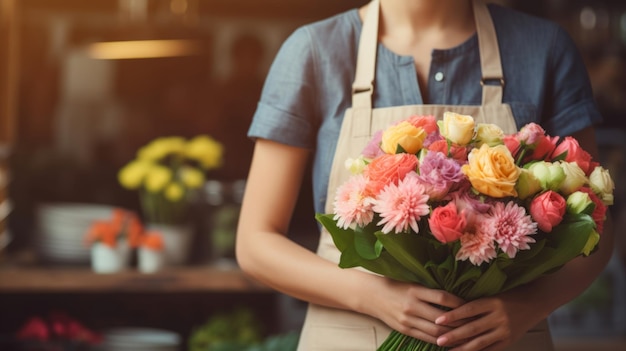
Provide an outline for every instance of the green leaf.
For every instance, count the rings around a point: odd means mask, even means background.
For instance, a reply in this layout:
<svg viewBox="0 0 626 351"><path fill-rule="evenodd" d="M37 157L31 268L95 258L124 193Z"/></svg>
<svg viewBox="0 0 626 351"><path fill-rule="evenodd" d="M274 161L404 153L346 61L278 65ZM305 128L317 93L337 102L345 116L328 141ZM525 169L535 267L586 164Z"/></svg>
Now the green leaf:
<svg viewBox="0 0 626 351"><path fill-rule="evenodd" d="M427 270L421 262L429 262L428 248L430 244L424 236L414 233L385 234L379 231L376 235L385 248L400 264L420 278L417 282L431 288L441 289L442 287L433 277L429 270Z"/></svg>
<svg viewBox="0 0 626 351"><path fill-rule="evenodd" d="M383 251L378 258L372 260L366 259L361 256L356 252L356 248L352 245L342 252L340 258L339 267L344 268L362 267L371 272L382 275L395 280L406 282L420 282L419 277L398 263L396 259L387 252Z"/></svg>
<svg viewBox="0 0 626 351"><path fill-rule="evenodd" d="M330 234L337 248L342 251L347 247L353 244L354 240L354 232L350 229L344 229L337 226L335 220L333 220L334 214L321 214L319 213L315 215L316 220L324 226Z"/></svg>
<svg viewBox="0 0 626 351"><path fill-rule="evenodd" d="M376 259L380 254L382 250L382 246L379 244L377 245L378 241L377 237L367 230L363 230L357 229L354 233L355 247L358 254L364 258L369 260Z"/></svg>
<svg viewBox="0 0 626 351"><path fill-rule="evenodd" d="M463 273L457 275L455 282L451 286L449 291L457 294L459 290L460 292L460 287L467 282L475 281L479 279L482 275L482 271L478 267L473 265L469 265L464 269ZM457 265L457 271L461 269L461 265Z"/></svg>
<svg viewBox="0 0 626 351"><path fill-rule="evenodd" d="M487 269L480 277L466 295L460 297L470 300L486 296L494 295L499 292L506 281L507 277L497 264L497 261L492 261Z"/></svg>

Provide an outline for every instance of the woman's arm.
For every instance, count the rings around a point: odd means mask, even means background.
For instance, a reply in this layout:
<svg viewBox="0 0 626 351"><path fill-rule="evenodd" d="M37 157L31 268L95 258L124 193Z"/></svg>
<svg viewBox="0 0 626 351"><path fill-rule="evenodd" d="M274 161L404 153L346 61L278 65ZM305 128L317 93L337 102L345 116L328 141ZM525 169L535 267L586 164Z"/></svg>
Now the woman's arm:
<svg viewBox="0 0 626 351"><path fill-rule="evenodd" d="M475 300L445 314L437 321L441 324L448 324L468 319L472 321L440 337L438 341L440 345L455 345L466 340L470 340L449 351L487 350L491 351L502 350L520 338L530 329L559 307L569 302L587 289L604 269L613 254L613 231L610 218L607 218L597 251L588 257L579 257L571 261L558 271L538 280L494 297ZM599 156L593 128L588 128L573 135L579 142L582 148L588 151L596 161Z"/></svg>
<svg viewBox="0 0 626 351"><path fill-rule="evenodd" d="M238 263L245 272L264 284L298 299L335 308L351 310L370 315L383 321L392 328L430 342L435 342L437 336L450 329L446 327L434 325L434 320L441 315L441 310L431 307L431 303L457 308L463 301L445 292L428 289L418 286L393 282L388 279L354 269L342 269L336 264L322 258L286 237L287 230L299 191L309 152L305 149L288 146L259 138L256 145L239 221L236 250Z"/></svg>

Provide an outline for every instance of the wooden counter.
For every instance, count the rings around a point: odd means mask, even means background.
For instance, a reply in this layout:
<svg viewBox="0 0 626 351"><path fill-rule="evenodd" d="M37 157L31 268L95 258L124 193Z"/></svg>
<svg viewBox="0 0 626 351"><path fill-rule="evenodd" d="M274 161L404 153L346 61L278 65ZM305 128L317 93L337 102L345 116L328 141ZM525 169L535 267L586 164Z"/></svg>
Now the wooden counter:
<svg viewBox="0 0 626 351"><path fill-rule="evenodd" d="M133 270L110 274L95 274L87 267L52 268L38 267L0 266L0 293L60 293L64 292L79 293L104 293L108 292L151 293L230 292L262 292L271 290L249 278L239 268L223 268L208 266L187 266L167 269L156 273L146 274Z"/></svg>

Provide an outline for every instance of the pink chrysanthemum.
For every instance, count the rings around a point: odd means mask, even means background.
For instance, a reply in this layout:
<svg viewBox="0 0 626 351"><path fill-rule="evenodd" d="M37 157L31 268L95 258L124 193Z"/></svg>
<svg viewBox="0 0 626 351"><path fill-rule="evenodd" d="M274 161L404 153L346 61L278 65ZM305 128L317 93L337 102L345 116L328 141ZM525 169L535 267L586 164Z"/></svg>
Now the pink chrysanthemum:
<svg viewBox="0 0 626 351"><path fill-rule="evenodd" d="M461 247L456 256L457 260L468 260L474 265L478 266L485 262L489 262L497 256L494 239L492 235L489 231L484 230L486 226L482 225L486 221L478 221L482 224L477 227L474 233L467 232L460 237Z"/></svg>
<svg viewBox="0 0 626 351"><path fill-rule="evenodd" d="M358 175L350 178L337 189L334 205L334 218L337 222L337 226L346 229L350 227L353 223L359 226L364 226L370 223L373 218L373 199L364 195L367 184L367 179L362 175Z"/></svg>
<svg viewBox="0 0 626 351"><path fill-rule="evenodd" d="M429 214L428 197L425 193L425 189L419 182L416 175L408 175L396 185L392 184L387 185L376 198L373 210L381 215L381 219L376 225L384 225L381 231L387 234L392 231L396 233L404 232L411 228L415 233L419 233L419 228L418 223L421 217Z"/></svg>
<svg viewBox="0 0 626 351"><path fill-rule="evenodd" d="M501 202L495 203L489 215L489 219L484 222L485 230L490 230L500 249L507 254L510 258L514 258L519 250L525 250L530 249L529 243L533 243L536 241L530 236L537 233L537 223L532 221L531 216L527 214L525 209L511 201L505 204Z"/></svg>

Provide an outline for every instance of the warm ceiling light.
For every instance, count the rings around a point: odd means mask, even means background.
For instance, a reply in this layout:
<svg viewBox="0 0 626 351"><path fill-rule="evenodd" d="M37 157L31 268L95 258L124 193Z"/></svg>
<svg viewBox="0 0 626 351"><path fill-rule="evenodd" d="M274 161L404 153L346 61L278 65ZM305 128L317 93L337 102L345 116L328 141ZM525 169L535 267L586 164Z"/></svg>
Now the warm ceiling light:
<svg viewBox="0 0 626 351"><path fill-rule="evenodd" d="M140 40L122 41L93 43L88 46L87 51L89 56L95 59L132 59L151 58L172 57L198 55L201 51L201 46L199 42L195 40L185 40L179 39L177 40Z"/></svg>

